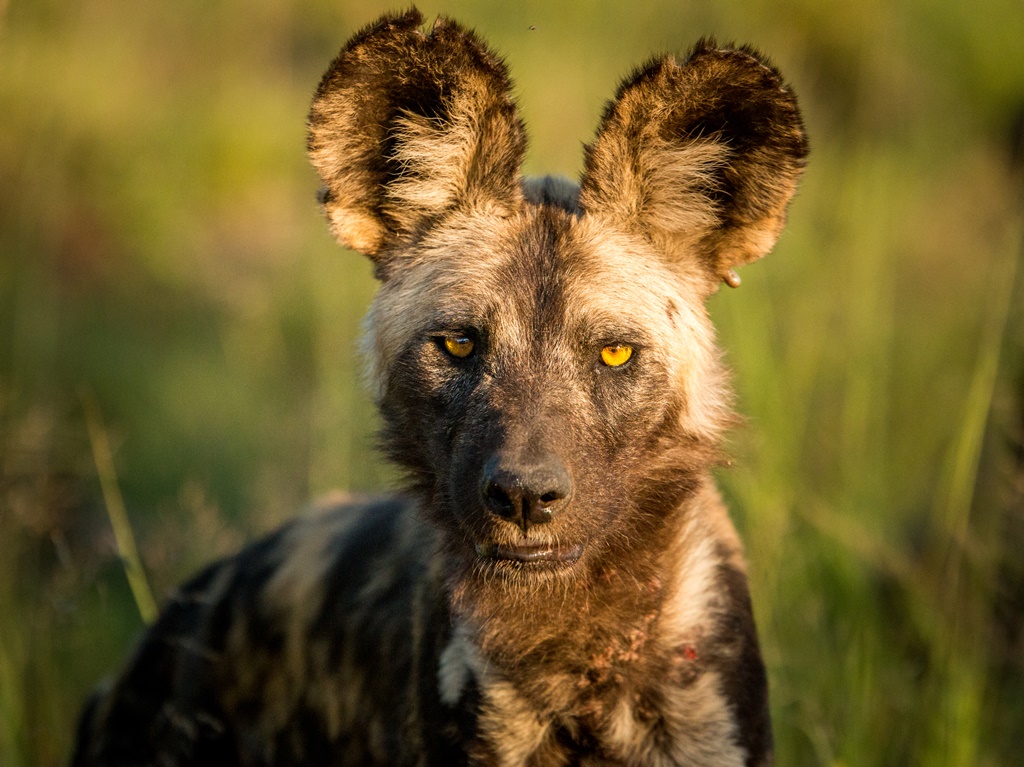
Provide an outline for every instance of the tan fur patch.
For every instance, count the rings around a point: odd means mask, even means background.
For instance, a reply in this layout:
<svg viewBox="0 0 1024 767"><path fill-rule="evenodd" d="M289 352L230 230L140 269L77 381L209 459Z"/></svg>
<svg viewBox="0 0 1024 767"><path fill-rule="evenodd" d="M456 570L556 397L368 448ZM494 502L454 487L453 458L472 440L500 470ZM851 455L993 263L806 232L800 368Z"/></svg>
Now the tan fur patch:
<svg viewBox="0 0 1024 767"><path fill-rule="evenodd" d="M716 673L704 673L692 686L681 689L672 688L665 690L666 702L659 714L657 725L665 730L662 737L653 737L653 722L640 722L627 702L621 702L607 731L608 744L625 764L653 767L673 767L680 764L689 767L743 767L746 756L745 751L737 745L735 722L719 687L720 681Z"/></svg>
<svg viewBox="0 0 1024 767"><path fill-rule="evenodd" d="M636 232L660 231L672 235L685 248L692 248L719 223L717 207L708 193L717 187L716 173L726 162L728 148L720 142L704 140L681 146L675 146L659 138L656 124L633 126L627 123L619 131L609 134L595 149L609 174L600 187L588 186L581 195L581 206L593 215L605 218L610 225ZM639 143L643 148L642 153L636 149Z"/></svg>
<svg viewBox="0 0 1024 767"><path fill-rule="evenodd" d="M474 83L471 77L463 83L464 89L451 98L451 119L445 122L408 113L398 119L394 133L396 140L395 160L407 171L387 188L387 193L397 211L409 211L414 216L422 215L421 211L441 212L456 206L468 212L510 216L519 202L518 195L503 199L491 196L471 181L476 159L480 152L480 138L484 129L501 130L501 126L488 125L487 114L479 105L487 100L486 83Z"/></svg>
<svg viewBox="0 0 1024 767"><path fill-rule="evenodd" d="M715 619L713 612L717 595L716 572L723 563L745 572L740 541L716 490L712 485L706 484L695 498L688 517L678 531L675 544L668 552L667 558L675 564L660 625L662 646L673 647L698 641Z"/></svg>
<svg viewBox="0 0 1024 767"><path fill-rule="evenodd" d="M550 722L542 721L533 707L515 689L509 682L497 679L489 680L485 678L482 685L483 703L478 723L481 734L496 751L497 764L501 767L525 767L530 757L539 750L550 734Z"/></svg>
<svg viewBox="0 0 1024 767"><path fill-rule="evenodd" d="M442 653L439 660L439 686L441 701L453 706L461 699L466 687L482 670L482 661L471 639L471 632L461 623L456 628L448 645Z"/></svg>

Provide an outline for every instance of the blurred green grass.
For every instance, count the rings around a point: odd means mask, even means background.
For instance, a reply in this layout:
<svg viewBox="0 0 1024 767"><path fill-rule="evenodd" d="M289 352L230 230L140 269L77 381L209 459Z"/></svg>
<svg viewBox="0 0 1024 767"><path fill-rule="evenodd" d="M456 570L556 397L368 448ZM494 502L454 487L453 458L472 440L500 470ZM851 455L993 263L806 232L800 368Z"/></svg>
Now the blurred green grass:
<svg viewBox="0 0 1024 767"><path fill-rule="evenodd" d="M800 94L814 148L810 166L778 250L712 303L748 422L732 438L736 465L720 477L748 545L755 601L770 669L780 765L1000 765L1014 763L1024 722L1024 527L1021 186L1009 169L1014 122L1024 111L1024 7L1015 1L787 2L420 2L428 16L444 10L478 29L509 59L532 140L527 170L575 175L603 105L620 77L652 52L686 49L698 36L752 42L771 54ZM317 183L304 157L304 115L319 75L348 34L392 5L378 2L150 2L0 2L0 765L54 765L66 759L77 709L89 688L124 657L142 624L114 540L89 439L82 397L94 398L146 573L158 597L203 562L279 522L320 492L385 488L394 477L371 450L375 417L358 382L357 327L373 289L367 263L333 245L313 201Z"/></svg>

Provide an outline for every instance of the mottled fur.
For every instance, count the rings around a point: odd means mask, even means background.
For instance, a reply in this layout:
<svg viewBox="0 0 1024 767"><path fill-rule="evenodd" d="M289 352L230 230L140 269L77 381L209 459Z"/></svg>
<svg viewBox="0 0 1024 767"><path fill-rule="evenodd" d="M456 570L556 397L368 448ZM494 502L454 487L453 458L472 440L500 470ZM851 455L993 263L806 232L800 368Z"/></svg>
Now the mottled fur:
<svg viewBox="0 0 1024 767"><path fill-rule="evenodd" d="M120 679L93 699L82 721L76 764L371 765L770 765L772 753L765 673L757 643L740 544L710 477L731 412L730 395L704 302L733 268L763 255L774 245L802 167L806 145L795 97L757 52L700 42L686 59L657 58L626 78L588 148L582 182L521 179L524 137L505 67L474 35L443 18L425 35L417 11L382 18L353 37L324 75L309 115L309 151L326 187L321 200L337 238L373 259L382 284L370 310L365 341L371 387L384 419L383 444L408 477L407 495L388 500L327 504L198 575L167 604ZM602 363L602 348L629 344L634 356L620 367ZM474 346L463 358L445 350L452 337Z"/></svg>

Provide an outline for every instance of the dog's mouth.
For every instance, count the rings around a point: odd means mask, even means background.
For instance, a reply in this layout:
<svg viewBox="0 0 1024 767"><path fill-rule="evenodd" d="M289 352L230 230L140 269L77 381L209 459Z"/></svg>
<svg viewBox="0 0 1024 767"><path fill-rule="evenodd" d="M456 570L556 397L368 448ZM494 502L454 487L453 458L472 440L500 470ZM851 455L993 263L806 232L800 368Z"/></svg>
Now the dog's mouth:
<svg viewBox="0 0 1024 767"><path fill-rule="evenodd" d="M558 546L551 543L535 543L514 545L489 543L485 544L478 543L475 548L478 556L482 559L516 562L527 564L571 564L577 561L583 553L583 546L578 544L571 546Z"/></svg>

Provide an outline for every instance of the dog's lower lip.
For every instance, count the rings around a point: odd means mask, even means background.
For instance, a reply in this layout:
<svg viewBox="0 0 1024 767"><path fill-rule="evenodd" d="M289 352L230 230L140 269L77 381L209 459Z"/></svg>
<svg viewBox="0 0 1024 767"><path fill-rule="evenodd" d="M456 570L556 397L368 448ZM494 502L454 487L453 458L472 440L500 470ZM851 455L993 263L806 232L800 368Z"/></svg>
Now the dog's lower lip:
<svg viewBox="0 0 1024 767"><path fill-rule="evenodd" d="M476 544L477 555L484 558L529 563L542 563L546 562L563 563L573 563L582 555L583 548L581 544L560 547L549 544L530 544L518 546L508 546L497 544Z"/></svg>

